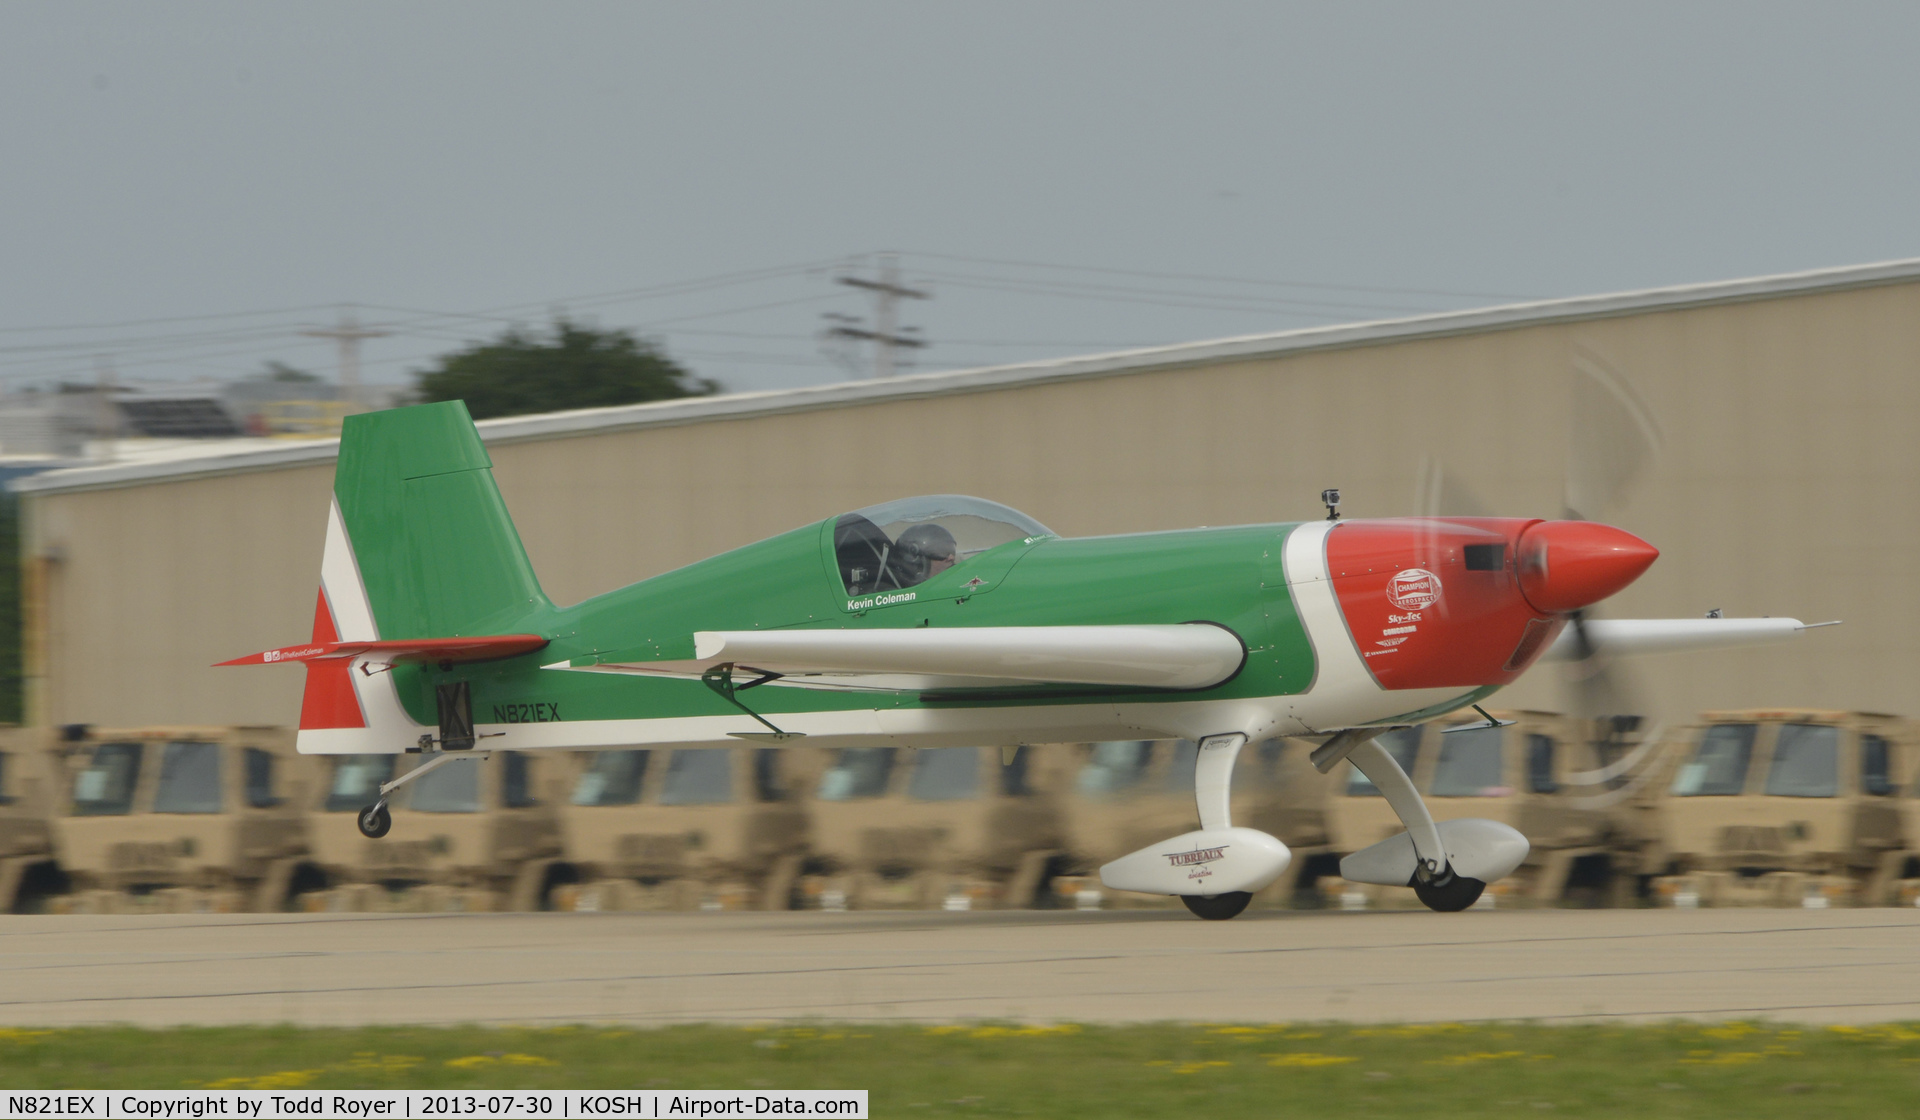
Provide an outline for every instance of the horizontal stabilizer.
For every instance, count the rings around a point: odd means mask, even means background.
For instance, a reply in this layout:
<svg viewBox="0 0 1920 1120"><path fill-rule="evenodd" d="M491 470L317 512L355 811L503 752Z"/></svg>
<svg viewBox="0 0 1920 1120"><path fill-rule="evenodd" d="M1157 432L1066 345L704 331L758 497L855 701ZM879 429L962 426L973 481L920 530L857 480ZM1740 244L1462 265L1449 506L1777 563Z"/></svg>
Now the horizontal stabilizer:
<svg viewBox="0 0 1920 1120"><path fill-rule="evenodd" d="M317 642L267 651L219 663L215 667L293 662L314 662L347 660L364 656L391 662L469 662L499 659L535 651L548 644L548 640L537 634L507 635L417 639Z"/></svg>
<svg viewBox="0 0 1920 1120"><path fill-rule="evenodd" d="M1597 653L1608 655L1629 655L1688 651L1769 643L1790 638L1803 630L1835 623L1806 624L1792 618L1696 618L1688 619L1597 619L1584 622L1585 637ZM1576 660L1585 655L1577 627L1567 626L1543 655L1540 660Z"/></svg>
<svg viewBox="0 0 1920 1120"><path fill-rule="evenodd" d="M1203 624L1169 625L806 630L695 633L696 659L701 666L732 664L786 674L913 674L947 678L1183 689L1210 688L1236 675L1247 654L1240 640L1225 628Z"/></svg>

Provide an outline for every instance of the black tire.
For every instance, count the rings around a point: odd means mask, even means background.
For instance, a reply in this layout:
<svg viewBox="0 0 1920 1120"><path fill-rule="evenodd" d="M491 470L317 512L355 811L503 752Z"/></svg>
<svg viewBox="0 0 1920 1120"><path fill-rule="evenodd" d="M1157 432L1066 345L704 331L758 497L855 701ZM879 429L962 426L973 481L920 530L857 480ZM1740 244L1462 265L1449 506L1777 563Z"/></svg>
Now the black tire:
<svg viewBox="0 0 1920 1120"><path fill-rule="evenodd" d="M358 827L364 836L375 839L383 837L389 832L392 824L390 813L384 804L375 804L360 811L357 818Z"/></svg>
<svg viewBox="0 0 1920 1120"><path fill-rule="evenodd" d="M1420 901L1432 910L1439 912L1460 912L1471 906L1480 898L1486 887L1485 882L1467 877L1450 874L1438 883L1423 882L1416 877L1412 885Z"/></svg>
<svg viewBox="0 0 1920 1120"><path fill-rule="evenodd" d="M1246 909L1252 898L1252 893L1239 891L1225 893L1215 896L1198 896L1186 895L1180 896L1183 902L1192 913L1205 920L1220 921L1231 919Z"/></svg>

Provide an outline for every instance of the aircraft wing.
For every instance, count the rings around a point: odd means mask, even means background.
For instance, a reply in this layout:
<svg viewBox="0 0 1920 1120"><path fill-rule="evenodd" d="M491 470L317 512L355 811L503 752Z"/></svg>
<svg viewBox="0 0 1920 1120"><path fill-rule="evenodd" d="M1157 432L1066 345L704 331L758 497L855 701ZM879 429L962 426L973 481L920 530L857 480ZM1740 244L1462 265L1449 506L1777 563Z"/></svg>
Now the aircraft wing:
<svg viewBox="0 0 1920 1120"><path fill-rule="evenodd" d="M1803 630L1837 623L1807 624L1792 618L1697 618L1689 619L1595 619L1584 622L1586 636L1599 654L1624 655L1689 651L1773 642L1790 638ZM1574 627L1565 628L1539 660L1578 660L1583 653Z"/></svg>
<svg viewBox="0 0 1920 1120"><path fill-rule="evenodd" d="M715 631L695 633L695 661L603 663L590 667L599 671L687 673L725 664L794 677L825 677L907 679L967 688L1004 683L1054 683L1148 688L1197 689L1212 687L1236 675L1247 654L1236 634L1210 624L1143 625L825 630Z"/></svg>

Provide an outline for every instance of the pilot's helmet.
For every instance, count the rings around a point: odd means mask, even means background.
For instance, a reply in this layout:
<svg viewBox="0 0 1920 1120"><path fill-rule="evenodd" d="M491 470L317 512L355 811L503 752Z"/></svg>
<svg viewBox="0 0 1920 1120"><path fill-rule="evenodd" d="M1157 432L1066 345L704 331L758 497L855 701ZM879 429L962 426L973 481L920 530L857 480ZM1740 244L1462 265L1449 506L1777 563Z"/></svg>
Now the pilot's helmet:
<svg viewBox="0 0 1920 1120"><path fill-rule="evenodd" d="M897 569L902 577L902 586L923 581L931 575L952 566L957 561L957 542L949 531L937 523L930 522L913 526L902 532L895 544L894 555L897 559Z"/></svg>

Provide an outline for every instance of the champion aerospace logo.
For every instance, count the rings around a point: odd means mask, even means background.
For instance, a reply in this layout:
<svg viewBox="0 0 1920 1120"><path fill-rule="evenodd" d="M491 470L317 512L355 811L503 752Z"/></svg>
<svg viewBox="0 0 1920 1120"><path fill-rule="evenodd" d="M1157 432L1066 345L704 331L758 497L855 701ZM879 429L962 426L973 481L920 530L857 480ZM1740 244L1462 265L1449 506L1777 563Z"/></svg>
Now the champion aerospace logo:
<svg viewBox="0 0 1920 1120"><path fill-rule="evenodd" d="M1170 860L1170 865L1175 867L1209 863L1223 858L1224 846L1219 846L1178 853L1162 853Z"/></svg>
<svg viewBox="0 0 1920 1120"><path fill-rule="evenodd" d="M1438 576L1427 570L1415 568L1400 571L1392 577L1387 586L1387 596L1392 603L1403 610L1416 611L1423 610L1437 602L1441 594L1441 583Z"/></svg>

